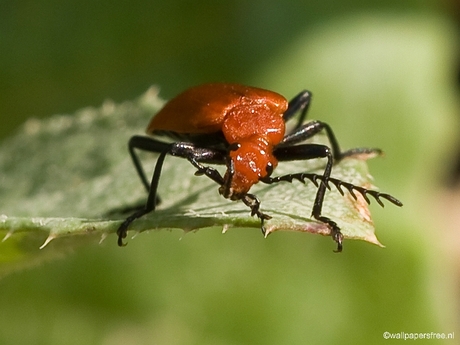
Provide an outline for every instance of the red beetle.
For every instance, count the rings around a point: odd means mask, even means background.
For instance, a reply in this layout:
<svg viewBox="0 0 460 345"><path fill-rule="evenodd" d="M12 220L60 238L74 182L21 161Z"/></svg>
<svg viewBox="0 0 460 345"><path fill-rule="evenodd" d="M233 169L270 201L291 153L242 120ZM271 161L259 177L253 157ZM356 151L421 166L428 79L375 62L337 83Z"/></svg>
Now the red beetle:
<svg viewBox="0 0 460 345"><path fill-rule="evenodd" d="M325 192L331 181L343 195L342 187L346 187L354 197L353 191L358 191L369 202L367 195L371 195L383 206L380 198L384 198L396 205L402 206L401 202L390 195L361 187L330 177L333 164L348 156L365 153L380 153L380 149L357 148L342 152L329 125L319 121L304 122L311 98L310 91L302 91L289 102L282 96L272 91L236 84L216 83L198 86L188 89L171 100L153 117L147 128L147 134L159 137L164 136L176 141L172 143L164 142L149 136L133 136L129 142L129 151L137 171L149 194L145 206L126 219L117 230L118 238L118 245L122 246L129 226L134 220L154 210L158 199L157 189L163 163L166 155L178 156L187 159L197 170L194 175L205 175L219 185L219 192L223 197L233 200L242 200L261 221L261 230L265 233L264 220L272 218L259 210L260 203L256 196L249 193L250 188L259 181L269 184L296 179L304 182L308 178L318 187L311 216L328 225L333 239L337 244L337 253L342 250L343 235L335 222L321 213ZM326 157L327 161L322 175L304 172L275 177L271 176L279 161L306 160ZM147 179L135 149L160 153L150 184ZM327 133L330 146L302 142L323 130ZM287 135L285 123L300 111L300 116L296 125ZM227 169L223 177L216 169L202 164L225 164Z"/></svg>

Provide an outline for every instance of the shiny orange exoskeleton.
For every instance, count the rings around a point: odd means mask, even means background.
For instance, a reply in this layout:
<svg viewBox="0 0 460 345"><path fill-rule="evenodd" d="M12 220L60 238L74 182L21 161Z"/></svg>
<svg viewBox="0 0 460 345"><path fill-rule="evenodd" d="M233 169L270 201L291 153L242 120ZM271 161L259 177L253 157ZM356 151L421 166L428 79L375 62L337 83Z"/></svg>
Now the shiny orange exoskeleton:
<svg viewBox="0 0 460 345"><path fill-rule="evenodd" d="M149 193L146 205L126 219L118 228L118 244L122 245L129 226L134 220L154 210L158 199L157 190L162 166L166 155L178 156L186 159L197 169L195 175L205 175L220 185L219 192L223 197L233 200L242 200L261 221L262 232L265 233L264 220L272 218L259 210L260 203L256 196L249 193L251 187L258 182L270 184L296 179L302 182L309 178L318 188L311 216L328 225L332 237L337 243L337 252L342 250L343 235L335 222L321 213L325 192L329 182L333 184L343 193L341 187L346 187L354 197L353 191L359 191L369 203L367 195L371 195L382 205L380 198L384 198L397 205L402 205L398 200L387 194L367 189L330 177L333 164L345 157L357 154L369 153L380 153L378 149L359 148L341 152L337 141L330 127L325 123L318 121L304 122L311 98L310 91L303 91L289 102L280 94L263 89L236 84L216 83L193 87L180 94L167 103L151 120L146 131L149 136L133 136L129 143L129 150L137 171L144 185ZM323 175L319 175L306 172L296 173L275 177L271 176L279 161L316 159L323 158L327 159ZM150 184L147 179L134 149L156 152L160 153ZM306 144L302 142L324 130L329 138L330 146L315 144ZM286 134L286 122L301 112L296 126ZM202 164L225 164L227 169L223 177L216 169ZM161 141L157 138L166 137L174 142Z"/></svg>
<svg viewBox="0 0 460 345"><path fill-rule="evenodd" d="M170 101L151 121L147 128L147 134L155 134L161 132L172 132L189 136L222 132L226 142L231 145L239 145L235 149L230 151L229 155L235 171L232 177L230 187L227 194L221 193L227 198L234 200L240 199L242 195L246 194L252 186L267 175L267 167L276 168L277 160L273 153L273 148L282 141L285 133L285 123L282 116L288 107L288 102L283 96L271 91L234 84L208 84L202 86L191 88ZM224 179L229 178L228 173Z"/></svg>

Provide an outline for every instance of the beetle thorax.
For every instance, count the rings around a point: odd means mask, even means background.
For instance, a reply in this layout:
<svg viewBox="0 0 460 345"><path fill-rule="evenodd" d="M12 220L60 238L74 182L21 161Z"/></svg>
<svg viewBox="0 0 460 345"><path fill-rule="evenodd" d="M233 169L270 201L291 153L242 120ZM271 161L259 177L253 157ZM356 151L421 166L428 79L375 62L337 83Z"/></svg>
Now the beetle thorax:
<svg viewBox="0 0 460 345"><path fill-rule="evenodd" d="M230 109L226 115L222 125L222 131L228 143L242 143L242 141L250 140L255 137L260 137L265 138L270 145L276 145L283 139L285 131L285 124L282 116L285 109L271 106L265 103L258 103L248 104L244 103Z"/></svg>

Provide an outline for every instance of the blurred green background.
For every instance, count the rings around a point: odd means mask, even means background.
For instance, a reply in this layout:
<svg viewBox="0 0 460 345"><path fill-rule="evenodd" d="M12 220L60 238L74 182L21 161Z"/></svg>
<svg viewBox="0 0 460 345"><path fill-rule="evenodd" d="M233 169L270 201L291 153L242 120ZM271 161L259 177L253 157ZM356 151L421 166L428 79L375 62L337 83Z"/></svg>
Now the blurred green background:
<svg viewBox="0 0 460 345"><path fill-rule="evenodd" d="M331 123L343 147L361 146L382 147L387 156L369 163L377 185L405 202L403 209L372 207L377 234L385 249L359 242L347 241L344 254L332 254L333 244L328 238L297 233L279 232L264 240L258 231L233 230L223 235L217 230L205 230L183 236L179 231L141 234L124 249L116 248L114 236L100 245L94 244L62 259L7 276L0 281L0 344L364 344L393 343L383 338L383 332L458 332L454 341L427 340L423 343L459 343L459 228L460 192L445 186L459 148L459 91L457 83L459 60L458 4L454 1L271 1L124 1L6 1L0 1L0 137L11 135L28 117L44 117L57 113L72 113L83 106L99 106L107 97L118 102L137 97L153 84L161 87L161 96L168 99L189 86L210 81L232 81L272 89L290 97L306 87L315 94L310 116Z"/></svg>

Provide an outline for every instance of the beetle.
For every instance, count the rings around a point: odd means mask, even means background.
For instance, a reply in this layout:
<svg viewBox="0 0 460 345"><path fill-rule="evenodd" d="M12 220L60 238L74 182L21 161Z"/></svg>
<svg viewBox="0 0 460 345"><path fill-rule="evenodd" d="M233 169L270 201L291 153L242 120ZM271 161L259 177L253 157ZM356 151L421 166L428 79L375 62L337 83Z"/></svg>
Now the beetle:
<svg viewBox="0 0 460 345"><path fill-rule="evenodd" d="M155 210L158 199L157 190L164 161L167 155L175 156L187 159L196 170L195 175L205 175L219 185L219 193L225 198L232 200L240 200L249 207L252 216L256 216L260 219L262 233L265 234L264 222L272 217L260 211L260 202L254 194L249 193L251 187L259 182L270 184L286 181L298 180L304 183L307 178L316 185L317 189L311 216L315 219L327 225L330 229L331 238L337 243L336 253L342 251L343 243L343 236L336 222L321 213L326 190L331 182L343 196L342 186L356 198L354 191L359 192L369 204L368 194L373 196L382 207L381 197L398 206L403 206L399 200L388 194L368 189L331 177L333 165L346 157L363 154L380 154L381 150L373 148L356 148L341 152L337 139L330 126L322 121L312 121L304 123L312 96L311 92L304 90L288 102L285 97L275 92L259 88L229 83L212 83L193 87L183 92L168 102L151 120L146 129L147 136L134 135L129 141L129 152L137 172L148 193L146 204L123 221L117 231L119 246L124 246L123 239L126 238L129 225L135 220ZM295 173L275 177L271 176L278 163L285 161L319 159L327 159L322 175L305 172ZM151 180L148 181L136 150L141 150L159 153ZM323 131L327 134L330 146L303 142ZM297 113L301 113L292 130L286 131L286 122L294 118ZM208 164L226 165L226 170L224 175ZM171 143L160 139L168 139Z"/></svg>

